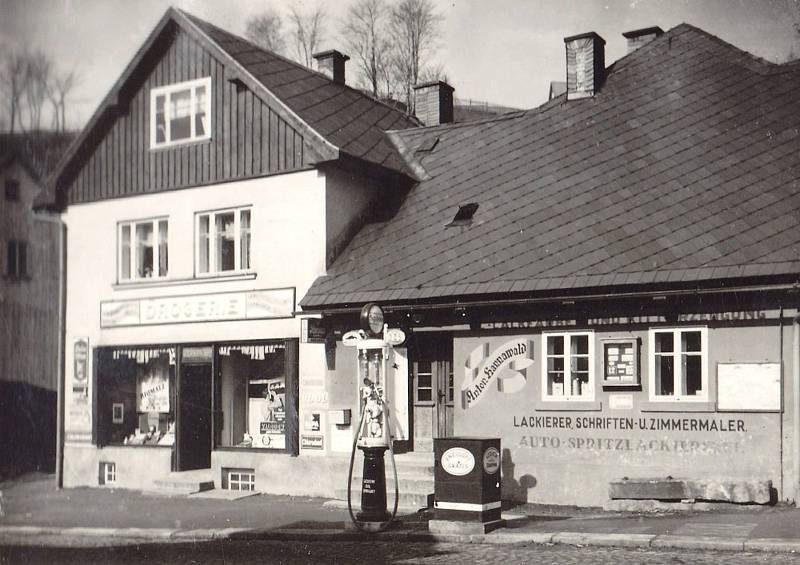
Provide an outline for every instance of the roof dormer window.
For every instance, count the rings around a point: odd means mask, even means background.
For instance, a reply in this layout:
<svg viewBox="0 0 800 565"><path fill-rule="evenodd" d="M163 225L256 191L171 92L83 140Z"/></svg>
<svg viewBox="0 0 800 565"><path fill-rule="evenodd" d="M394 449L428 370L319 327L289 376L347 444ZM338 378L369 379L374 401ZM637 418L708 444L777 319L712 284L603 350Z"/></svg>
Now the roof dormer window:
<svg viewBox="0 0 800 565"><path fill-rule="evenodd" d="M450 223L446 224L446 227L467 226L471 225L473 217L478 208L478 203L469 203L459 206L459 209Z"/></svg>
<svg viewBox="0 0 800 565"><path fill-rule="evenodd" d="M211 135L211 77L199 79L151 89L150 99L151 149L210 139Z"/></svg>

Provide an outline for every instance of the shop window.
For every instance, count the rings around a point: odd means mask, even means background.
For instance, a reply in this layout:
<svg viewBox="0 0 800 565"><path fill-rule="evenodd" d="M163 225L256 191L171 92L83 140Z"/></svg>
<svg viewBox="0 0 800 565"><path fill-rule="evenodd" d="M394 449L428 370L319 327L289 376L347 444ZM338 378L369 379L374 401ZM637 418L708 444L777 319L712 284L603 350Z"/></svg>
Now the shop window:
<svg viewBox="0 0 800 565"><path fill-rule="evenodd" d="M27 242L18 240L11 240L7 242L6 269L6 275L10 278L24 278L28 276L27 261Z"/></svg>
<svg viewBox="0 0 800 565"><path fill-rule="evenodd" d="M650 329L649 334L650 351L649 360L649 375L650 399L657 401L708 401L707 340L707 329L703 328L663 329Z"/></svg>
<svg viewBox="0 0 800 565"><path fill-rule="evenodd" d="M168 219L161 218L118 223L118 264L119 268L118 277L120 281L143 280L166 277L168 273Z"/></svg>
<svg viewBox="0 0 800 565"><path fill-rule="evenodd" d="M151 110L151 148L153 149L208 139L211 137L210 105L211 77L199 79L152 89L150 98Z"/></svg>
<svg viewBox="0 0 800 565"><path fill-rule="evenodd" d="M99 467L99 484L101 485L116 484L116 464L113 462L100 462Z"/></svg>
<svg viewBox="0 0 800 565"><path fill-rule="evenodd" d="M163 348L102 348L98 349L97 402L98 442L102 445L128 445L173 446L175 439L174 421L175 359L175 347Z"/></svg>
<svg viewBox="0 0 800 565"><path fill-rule="evenodd" d="M8 201L19 201L19 181L15 179L6 179L4 184L5 194L5 199Z"/></svg>
<svg viewBox="0 0 800 565"><path fill-rule="evenodd" d="M241 491L255 491L255 473L254 469L235 469L223 468L223 488L228 490Z"/></svg>
<svg viewBox="0 0 800 565"><path fill-rule="evenodd" d="M196 231L197 235L196 250L196 267L198 275L204 275L248 271L251 267L251 208L237 208L233 209L196 214Z"/></svg>
<svg viewBox="0 0 800 565"><path fill-rule="evenodd" d="M287 450L287 399L286 348L283 342L276 344L218 346L219 372L217 396L222 414L218 428L216 445L222 447L230 447Z"/></svg>
<svg viewBox="0 0 800 565"><path fill-rule="evenodd" d="M544 346L542 399L548 401L590 401L594 399L594 345L592 332L576 333L543 334Z"/></svg>

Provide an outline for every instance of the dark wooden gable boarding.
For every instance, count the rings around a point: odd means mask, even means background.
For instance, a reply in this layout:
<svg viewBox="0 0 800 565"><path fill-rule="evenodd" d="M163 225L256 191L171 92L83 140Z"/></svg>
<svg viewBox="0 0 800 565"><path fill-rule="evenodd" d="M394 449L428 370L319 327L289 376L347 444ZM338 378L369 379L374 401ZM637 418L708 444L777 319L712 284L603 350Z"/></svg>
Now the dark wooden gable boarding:
<svg viewBox="0 0 800 565"><path fill-rule="evenodd" d="M71 204L222 182L295 170L309 165L308 140L240 80L236 80L237 71L228 67L186 30L172 23L167 25L151 45L128 80L119 86L118 103L110 107L83 141L61 180L59 189L67 191L67 202ZM150 93L153 88L211 76L211 139L150 150Z"/></svg>

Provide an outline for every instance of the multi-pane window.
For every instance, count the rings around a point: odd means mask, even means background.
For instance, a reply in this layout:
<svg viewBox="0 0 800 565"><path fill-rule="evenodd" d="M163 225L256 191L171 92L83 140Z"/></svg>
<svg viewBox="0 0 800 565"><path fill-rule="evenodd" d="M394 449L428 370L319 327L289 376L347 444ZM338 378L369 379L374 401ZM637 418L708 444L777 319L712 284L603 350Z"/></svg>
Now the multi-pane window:
<svg viewBox="0 0 800 565"><path fill-rule="evenodd" d="M544 346L543 365L543 400L594 400L594 353L593 334L590 332L577 333L543 334Z"/></svg>
<svg viewBox="0 0 800 565"><path fill-rule="evenodd" d="M211 134L210 118L211 114L210 99L211 78L207 77L200 79L151 89L151 148L158 148L188 142L209 139Z"/></svg>
<svg viewBox="0 0 800 565"><path fill-rule="evenodd" d="M196 230L197 236L196 257L197 273L202 275L209 274L245 271L251 269L251 208L238 208L197 214L196 219Z"/></svg>
<svg viewBox="0 0 800 565"><path fill-rule="evenodd" d="M19 201L19 181L15 179L6 179L4 185L5 195L5 199L9 201Z"/></svg>
<svg viewBox="0 0 800 565"><path fill-rule="evenodd" d="M6 265L6 276L14 278L23 278L28 276L27 263L27 242L18 240L10 240L7 242Z"/></svg>
<svg viewBox="0 0 800 565"><path fill-rule="evenodd" d="M651 400L679 401L684 400L705 401L708 397L707 354L707 328L686 328L662 330L651 329L649 333L650 351L649 359L650 391Z"/></svg>
<svg viewBox="0 0 800 565"><path fill-rule="evenodd" d="M244 491L255 491L255 473L251 470L232 470L228 472L228 478L227 482L229 490Z"/></svg>
<svg viewBox="0 0 800 565"><path fill-rule="evenodd" d="M168 273L168 222L166 218L131 221L120 223L118 229L118 260L119 270L118 275L120 281L140 280L166 277Z"/></svg>
<svg viewBox="0 0 800 565"><path fill-rule="evenodd" d="M421 359L417 362L416 377L416 386L415 388L416 402L420 403L433 402L433 372L432 361Z"/></svg>

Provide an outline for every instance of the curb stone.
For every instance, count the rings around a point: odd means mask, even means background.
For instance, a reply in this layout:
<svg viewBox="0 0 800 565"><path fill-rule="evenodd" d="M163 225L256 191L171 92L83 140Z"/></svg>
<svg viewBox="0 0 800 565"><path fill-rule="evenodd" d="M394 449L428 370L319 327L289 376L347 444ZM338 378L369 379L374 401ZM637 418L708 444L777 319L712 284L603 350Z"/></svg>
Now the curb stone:
<svg viewBox="0 0 800 565"><path fill-rule="evenodd" d="M121 528L6 526L0 525L0 544L5 536L35 537L40 536L74 536L79 537L148 540L171 540L176 541L234 539L241 540L306 541L364 541L370 539L377 541L393 541L492 544L496 545L528 543L535 544L558 544L588 546L603 546L741 551L755 551L769 553L800 553L800 539L764 538L722 538L718 537L644 534L573 532L497 532L490 534L434 534L424 531L388 531L371 538L357 532L349 532L338 529L290 529L256 530L244 528L204 529L179 530L155 528Z"/></svg>
<svg viewBox="0 0 800 565"><path fill-rule="evenodd" d="M742 537L738 538L725 538L706 536L661 535L655 537L651 542L650 547L659 548L681 548L711 550L728 550L743 551L746 539Z"/></svg>

